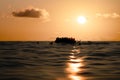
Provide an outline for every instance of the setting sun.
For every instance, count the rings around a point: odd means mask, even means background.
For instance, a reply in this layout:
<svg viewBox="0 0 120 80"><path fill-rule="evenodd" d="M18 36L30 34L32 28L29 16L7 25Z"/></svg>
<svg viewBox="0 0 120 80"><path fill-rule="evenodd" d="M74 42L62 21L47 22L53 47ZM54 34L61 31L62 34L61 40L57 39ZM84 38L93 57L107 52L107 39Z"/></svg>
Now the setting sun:
<svg viewBox="0 0 120 80"><path fill-rule="evenodd" d="M54 41L56 37L72 37L76 39L76 40L80 40L91 41L91 40L98 41L120 41L120 11L119 9L120 5L120 0L52 0L52 3L51 0L11 0L0 0L0 41Z"/></svg>
<svg viewBox="0 0 120 80"><path fill-rule="evenodd" d="M77 18L77 22L80 24L84 24L88 21L87 20L85 16L80 16Z"/></svg>

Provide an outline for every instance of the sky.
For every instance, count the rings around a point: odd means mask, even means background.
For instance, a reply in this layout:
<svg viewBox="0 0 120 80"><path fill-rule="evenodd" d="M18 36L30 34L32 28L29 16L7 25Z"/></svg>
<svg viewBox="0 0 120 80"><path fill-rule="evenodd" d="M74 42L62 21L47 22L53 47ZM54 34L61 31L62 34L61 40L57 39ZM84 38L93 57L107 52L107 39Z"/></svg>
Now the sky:
<svg viewBox="0 0 120 80"><path fill-rule="evenodd" d="M87 40L98 41L120 41L120 9L119 11L120 5L120 0L0 0L0 41L51 41L55 40L56 37L73 37L77 40L82 40L89 41ZM83 16L86 20L85 24L80 24L77 20L79 16Z"/></svg>

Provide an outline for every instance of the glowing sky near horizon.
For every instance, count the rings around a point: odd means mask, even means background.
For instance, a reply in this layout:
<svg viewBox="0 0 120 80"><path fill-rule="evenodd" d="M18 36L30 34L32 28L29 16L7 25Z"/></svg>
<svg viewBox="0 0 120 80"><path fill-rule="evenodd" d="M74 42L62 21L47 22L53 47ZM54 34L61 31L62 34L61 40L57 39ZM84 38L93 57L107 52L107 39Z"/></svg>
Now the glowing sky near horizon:
<svg viewBox="0 0 120 80"><path fill-rule="evenodd" d="M0 0L0 41L12 41L10 40L19 41L45 41L53 40L57 37L73 37L77 39L78 40L101 40L106 41L104 40L120 41L120 10L119 12L120 4L120 0L24 0ZM84 25L78 24L77 20L78 16L84 16L87 20L87 21Z"/></svg>

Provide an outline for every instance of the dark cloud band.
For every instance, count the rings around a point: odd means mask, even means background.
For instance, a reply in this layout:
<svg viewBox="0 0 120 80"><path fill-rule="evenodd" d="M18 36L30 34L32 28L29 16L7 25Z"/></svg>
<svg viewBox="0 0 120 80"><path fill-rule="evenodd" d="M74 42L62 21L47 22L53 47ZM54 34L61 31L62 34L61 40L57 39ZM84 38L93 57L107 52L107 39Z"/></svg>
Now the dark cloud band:
<svg viewBox="0 0 120 80"><path fill-rule="evenodd" d="M15 12L12 12L12 15L16 17L30 17L30 18L40 18L40 17L48 17L48 15L46 15L46 13L48 14L48 12L44 10L42 10L42 9L40 10L40 9L34 9L34 8L33 9L25 9L24 11L19 11L19 12L17 12L15 11ZM44 14L45 14L45 15Z"/></svg>

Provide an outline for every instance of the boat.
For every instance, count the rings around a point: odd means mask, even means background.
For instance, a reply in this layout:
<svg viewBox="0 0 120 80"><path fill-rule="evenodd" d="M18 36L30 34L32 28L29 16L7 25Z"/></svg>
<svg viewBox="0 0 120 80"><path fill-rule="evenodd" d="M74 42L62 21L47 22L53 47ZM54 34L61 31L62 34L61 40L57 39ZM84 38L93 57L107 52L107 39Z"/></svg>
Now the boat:
<svg viewBox="0 0 120 80"><path fill-rule="evenodd" d="M66 37L57 37L55 41L55 43L59 43L66 44L75 44L76 42L75 38L70 37L72 38Z"/></svg>

